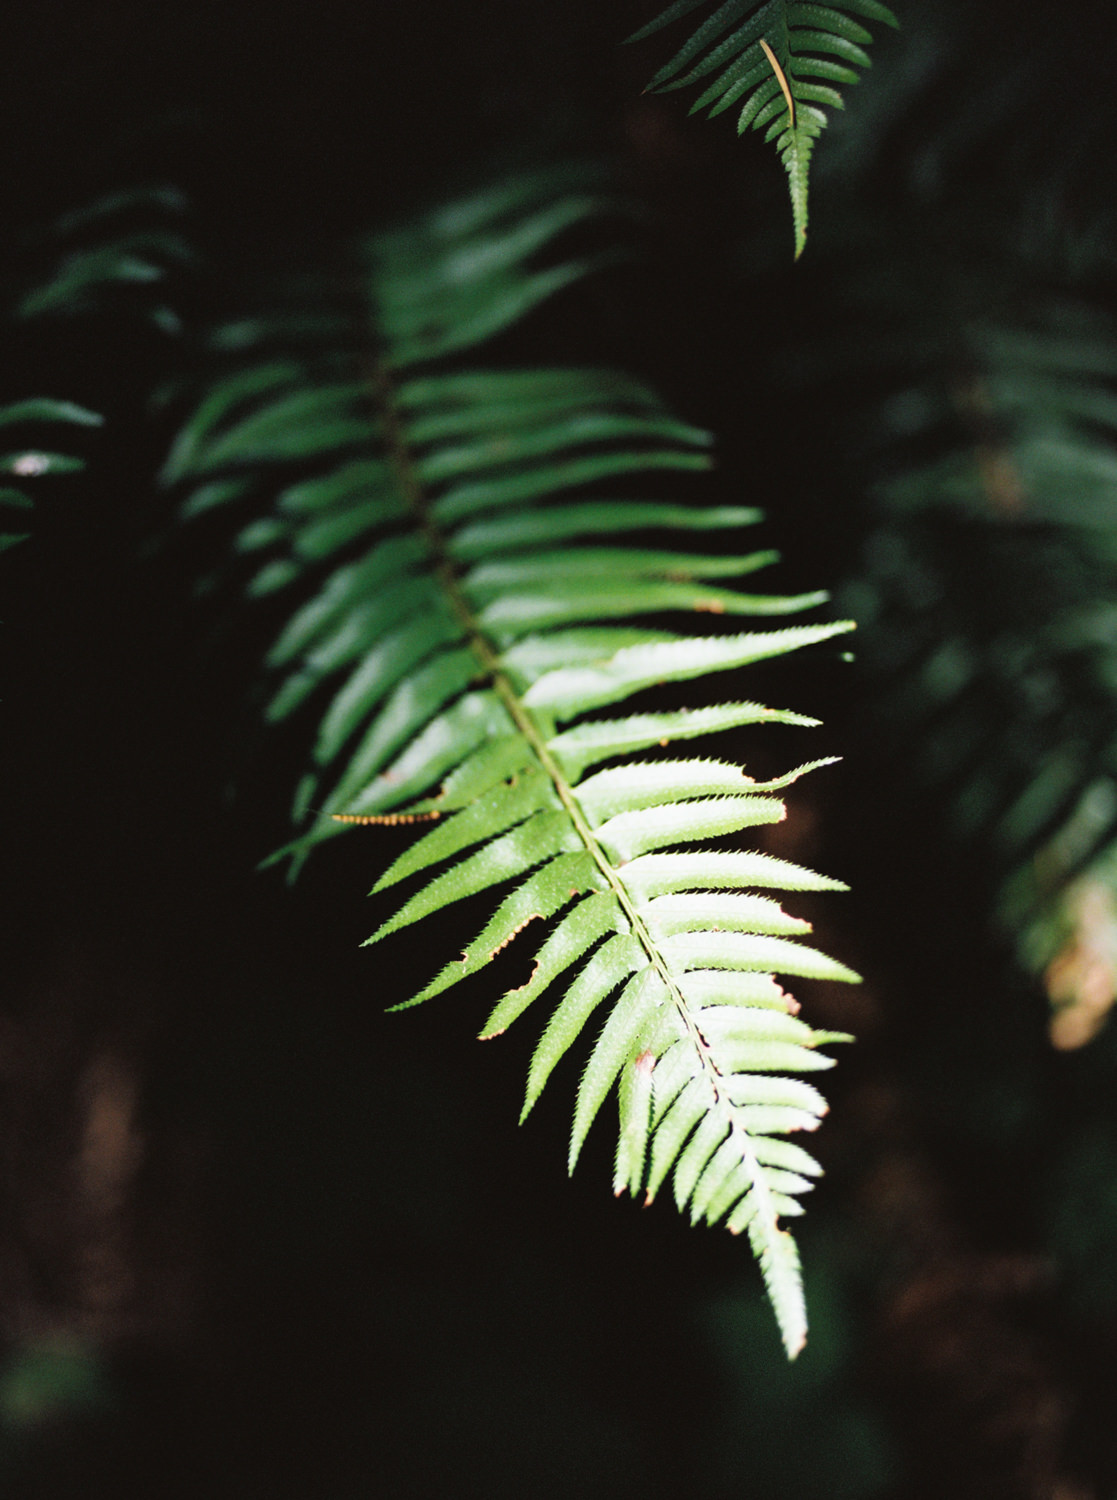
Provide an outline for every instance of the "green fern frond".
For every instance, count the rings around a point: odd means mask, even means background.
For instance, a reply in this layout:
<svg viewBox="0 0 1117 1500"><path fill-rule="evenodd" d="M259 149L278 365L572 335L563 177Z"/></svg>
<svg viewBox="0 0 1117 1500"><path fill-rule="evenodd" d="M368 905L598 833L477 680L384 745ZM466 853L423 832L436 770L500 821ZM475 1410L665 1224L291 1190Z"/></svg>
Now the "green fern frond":
<svg viewBox="0 0 1117 1500"><path fill-rule="evenodd" d="M375 241L368 261L379 354L370 362L290 357L227 374L201 403L167 463L168 478L195 485L189 512L238 503L266 482L274 502L239 532L239 551L264 558L249 591L268 595L314 577L269 655L281 681L267 713L282 719L322 689L315 767L298 798L317 818L294 847L299 854L353 822L433 822L375 887L420 883L368 941L372 943L479 893L508 888L474 942L397 1009L429 999L481 970L530 924L545 923L532 979L497 1002L481 1034L498 1035L554 985L561 995L530 1063L524 1115L593 1015L607 1014L577 1088L570 1168L607 1096L617 1090L621 1119L614 1188L654 1197L666 1181L690 1218L749 1232L790 1356L801 1348L806 1327L796 1248L779 1220L795 1215L819 1168L785 1133L816 1128L826 1104L800 1075L832 1066L818 1046L845 1037L811 1030L775 974L853 981L852 972L801 941L808 928L760 891L841 889L841 884L759 851L723 852L709 843L783 818L777 791L814 766L759 785L726 761L663 758L660 747L746 724L816 722L747 700L599 716L643 693L783 655L851 628L835 623L691 635L658 623L702 613L712 622L797 613L826 597L752 594L724 585L773 563L771 551L694 552L691 539L731 534L757 517L750 509L615 498L616 490L709 467L709 435L671 415L644 384L612 369L467 369L444 361L488 337L586 268L586 257L554 269L533 264L548 240L600 208L596 193L555 192L545 177L507 185ZM626 545L634 530L657 544Z"/></svg>
<svg viewBox="0 0 1117 1500"><path fill-rule="evenodd" d="M797 0L728 0L719 4L647 86L656 92L698 85L703 87L690 112L706 110L711 118L740 103L737 130L764 130L766 141L774 142L787 174L793 217L796 259L805 247L808 224L808 184L810 161L815 143L828 120L824 109L845 107L837 85L854 84L871 61L865 49L873 39L861 19L897 26L893 12L878 0L843 0L838 4L801 3ZM639 41L707 4L707 0L680 0L627 40Z"/></svg>

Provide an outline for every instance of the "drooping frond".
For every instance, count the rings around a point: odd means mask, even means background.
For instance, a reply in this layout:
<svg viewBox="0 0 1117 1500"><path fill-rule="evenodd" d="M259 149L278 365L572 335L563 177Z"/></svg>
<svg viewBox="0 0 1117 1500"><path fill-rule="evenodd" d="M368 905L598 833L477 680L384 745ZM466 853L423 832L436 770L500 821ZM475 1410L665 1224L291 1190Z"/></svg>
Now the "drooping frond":
<svg viewBox="0 0 1117 1500"><path fill-rule="evenodd" d="M544 174L504 184L374 240L366 259L374 348L300 347L226 371L185 426L167 465L168 479L191 487L189 514L238 503L252 510L236 546L259 560L250 594L292 593L292 611L268 659L279 680L267 713L278 720L311 700L319 705L314 767L297 800L314 815L299 851L356 823L432 823L378 881L376 891L423 877L371 942L478 893L504 891L475 942L400 1005L425 1001L482 969L528 925L541 924L533 978L498 1001L481 1034L497 1036L553 986L559 998L531 1063L524 1113L591 1019L605 1018L577 1090L570 1167L606 1097L616 1090L621 1115L614 1187L654 1198L667 1183L690 1218L749 1232L790 1355L801 1347L806 1327L795 1244L779 1221L796 1213L819 1168L787 1134L815 1128L826 1104L804 1075L832 1065L817 1048L842 1036L811 1029L775 975L854 980L852 972L801 941L808 925L783 912L774 891L840 889L840 884L757 850L729 852L710 843L783 818L778 791L812 766L760 785L724 759L663 755L662 748L747 724L816 722L739 696L688 710L638 696L780 655L848 630L846 623L724 629L813 607L824 595L765 595L729 585L774 562L771 551L743 549L735 539L756 511L655 496L658 482L709 467L709 435L671 415L643 382L611 369L468 367L459 358L581 273L588 258L553 265L539 259L551 240L600 208L600 194ZM714 628L694 634L686 627L696 612Z"/></svg>
<svg viewBox="0 0 1117 1500"><path fill-rule="evenodd" d="M898 25L893 12L878 0L843 0L837 4L800 3L796 0L679 0L628 39L637 42L699 9L710 12L678 51L651 79L649 90L664 91L696 86L702 89L690 112L705 110L712 117L739 105L737 131L764 130L766 141L775 142L787 173L793 216L796 259L805 247L808 224L808 183L810 160L817 138L828 121L825 110L845 105L837 85L853 84L871 61L865 49L873 39L862 20Z"/></svg>

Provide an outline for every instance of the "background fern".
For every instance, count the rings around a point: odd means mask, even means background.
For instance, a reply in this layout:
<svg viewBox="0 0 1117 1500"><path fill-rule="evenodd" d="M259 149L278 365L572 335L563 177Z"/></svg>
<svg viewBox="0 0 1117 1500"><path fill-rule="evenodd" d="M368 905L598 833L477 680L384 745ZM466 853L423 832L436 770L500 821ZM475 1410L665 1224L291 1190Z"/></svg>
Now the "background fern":
<svg viewBox="0 0 1117 1500"><path fill-rule="evenodd" d="M1112 840L1110 603L1112 594L1113 338L1110 322L1091 285L1104 232L1096 219L1071 236L1050 217L1050 201L1076 160L1068 143L1065 166L1029 184L1010 236L979 190L954 229L941 222L928 232L922 188L910 187L877 227L882 254L875 267L865 266L866 225L856 211L830 241L827 277L843 287L829 343L808 338L797 352L795 382L820 381L840 415L849 457L868 495L861 501L867 537L848 565L845 605L869 626L861 661L871 693L872 743L865 750L885 766L909 808L933 798L951 835L991 891L992 921L1033 972L1055 964L1054 983L1065 990L1071 970L1056 958L1065 943L1074 949L1081 890L1067 887ZM1075 1022L1056 1020L1056 1037L1085 1039L1088 1004ZM851 161L863 161L872 124L864 123L846 144ZM1041 110L1040 83L1020 84L1032 110ZM950 149L985 153L989 143L961 137ZM901 119L890 126L898 135L913 127Z"/></svg>
<svg viewBox="0 0 1117 1500"><path fill-rule="evenodd" d="M42 398L33 398L0 407L0 427L11 442L23 438L26 445L0 457L0 472L18 482L44 475L72 472L83 467L80 459L29 445L30 437L37 430L48 429L59 423L86 427L100 425L100 416L74 403ZM34 503L26 488L9 485L0 490L0 505L6 510L27 510ZM0 532L0 551L27 539L28 532Z"/></svg>
<svg viewBox="0 0 1117 1500"><path fill-rule="evenodd" d="M165 281L169 265L187 262L191 254L182 236L167 222L184 211L181 196L166 189L143 189L113 194L40 225L27 228L0 269L0 289L6 315L18 325L30 323L44 343L41 321L103 313L112 292L125 287L129 293L113 310L149 319L163 331L178 331L178 318L162 298L134 294L138 283L148 292ZM11 400L0 409L0 430L6 451L0 458L0 473L11 479L0 490L0 505L5 511L30 509L34 503L23 480L81 471L84 460L72 454L53 451L48 443L63 426L97 427L103 416L75 402L40 396ZM0 551L26 539L28 532L0 532ZM3 524L17 524L17 517L8 517Z"/></svg>
<svg viewBox="0 0 1117 1500"><path fill-rule="evenodd" d="M952 400L965 444L880 482L880 509L890 518L870 540L859 597L894 651L873 657L881 710L890 720L892 751L905 757L914 787L948 797L952 830L962 843L981 850L990 876L1001 883L1000 919L1016 937L1026 962L1042 971L1058 947L1059 905L1068 883L1113 839L1111 657L1112 542L1109 515L1112 346L1097 312L1065 304L1025 329L973 328L970 373L957 375ZM904 440L915 450L934 442L932 427L914 420Z"/></svg>

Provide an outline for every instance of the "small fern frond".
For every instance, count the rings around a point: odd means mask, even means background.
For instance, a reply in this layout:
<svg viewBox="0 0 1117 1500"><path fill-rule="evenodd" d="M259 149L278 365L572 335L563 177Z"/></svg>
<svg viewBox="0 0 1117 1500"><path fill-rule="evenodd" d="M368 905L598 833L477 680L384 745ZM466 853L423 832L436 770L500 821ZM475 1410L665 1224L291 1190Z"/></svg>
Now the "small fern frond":
<svg viewBox="0 0 1117 1500"><path fill-rule="evenodd" d="M1117 836L1117 656L1114 649L1113 595L1117 557L1112 519L1113 486L1117 473L1117 331L1098 309L1068 298L1029 315L969 321L950 330L948 362L913 375L878 417L877 523L851 596L868 627L862 666L877 679L879 744L901 764L921 799L934 794L946 803L945 827L981 857L994 891L999 923L1032 971L1047 972L1078 925L1079 876L1104 889ZM1068 967L1056 970L1056 990L1067 990Z"/></svg>
<svg viewBox="0 0 1117 1500"><path fill-rule="evenodd" d="M162 222L165 215L181 211L180 197L166 188L116 194L58 218L27 236L20 253L5 261L0 296L15 323L44 317L71 316L89 311L109 287L125 283L162 281L169 263L186 259L190 254L183 240ZM52 439L60 426L97 427L103 423L102 416L70 400L38 397L12 401L0 408L0 463L0 512L25 512L34 506L25 486L11 482L83 470L85 462L75 454L58 452ZM140 310L164 328L179 326L177 319L166 306L153 309L146 299L130 302L131 311ZM0 531L0 551L15 545L30 534L26 531Z"/></svg>
<svg viewBox="0 0 1117 1500"><path fill-rule="evenodd" d="M179 333L181 325L179 316L160 294L171 270L191 263L195 252L176 227L185 207L181 194L171 187L151 187L118 192L99 199L55 221L42 235L52 263L45 277L37 269L32 282L19 299L16 310L18 318L74 316L102 306L116 294L124 293L123 310L154 325L163 333ZM137 288L150 288L150 294L135 295Z"/></svg>
<svg viewBox="0 0 1117 1500"><path fill-rule="evenodd" d="M419 884L368 940L373 944L468 897L508 888L474 942L396 1009L421 1003L482 970L530 924L544 923L532 979L497 1002L481 1035L500 1034L553 985L562 993L530 1064L524 1115L592 1017L608 1011L577 1090L569 1167L609 1093L618 1091L621 1125L614 1186L652 1199L667 1180L690 1218L749 1232L790 1356L801 1347L806 1327L796 1250L779 1219L794 1215L819 1168L785 1133L816 1128L826 1104L799 1075L832 1066L818 1046L844 1037L810 1029L774 974L855 980L850 970L799 940L808 928L759 891L841 889L841 884L760 851L724 852L710 843L784 818L777 791L814 765L761 785L721 759L664 759L660 747L751 723L815 724L816 720L746 700L598 716L640 695L783 655L849 630L847 622L691 635L660 624L702 613L711 623L801 612L826 596L756 594L725 585L773 563L771 551L693 551L690 539L731 533L758 517L749 509L617 498L617 488L708 469L710 436L671 415L643 383L617 371L579 368L471 369L445 363L585 268L587 256L554 272L531 263L546 241L599 208L596 194L540 195L538 180L457 205L375 242L369 259L379 351L374 361L288 358L228 374L200 405L168 462L168 476L197 485L187 510L237 503L265 483L275 500L238 534L241 552L268 555L249 591L269 595L315 575L314 591L295 608L268 658L282 679L267 713L279 720L323 689L314 771L298 801L319 811L297 852L358 822L430 820L431 826L377 881L377 893L407 881Z"/></svg>
<svg viewBox="0 0 1117 1500"><path fill-rule="evenodd" d="M706 110L711 118L739 104L737 131L764 130L766 141L775 143L787 174L793 217L796 259L805 247L808 224L808 184L810 160L817 139L828 120L824 109L845 107L837 85L855 84L871 60L865 49L873 40L862 19L897 26L893 12L878 0L846 0L830 6L794 0L724 0L650 81L649 90L664 91L700 85L703 89L690 112ZM681 0L628 39L636 42L683 18L708 0Z"/></svg>
<svg viewBox="0 0 1117 1500"><path fill-rule="evenodd" d="M102 416L72 402L45 398L30 398L0 407L0 440L6 448L15 438L20 440L12 450L0 455L0 505L3 509L24 512L32 508L34 502L24 487L10 482L79 471L85 466L80 458L48 449L30 441L29 435L57 424L86 427L102 425ZM5 550L28 538L28 531L8 532L0 532L0 550Z"/></svg>

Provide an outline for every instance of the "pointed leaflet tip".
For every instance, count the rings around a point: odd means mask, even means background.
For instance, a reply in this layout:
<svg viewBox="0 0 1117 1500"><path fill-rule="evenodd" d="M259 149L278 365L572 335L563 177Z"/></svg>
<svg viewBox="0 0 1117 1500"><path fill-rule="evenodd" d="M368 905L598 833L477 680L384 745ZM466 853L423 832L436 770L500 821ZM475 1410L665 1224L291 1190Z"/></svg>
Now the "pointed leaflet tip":
<svg viewBox="0 0 1117 1500"><path fill-rule="evenodd" d="M770 1224L763 1223L759 1215L748 1226L750 1241L759 1261L764 1283L777 1320L785 1350L789 1360L794 1360L804 1347L807 1336L807 1320L798 1249L791 1233L779 1227L778 1219L773 1218Z"/></svg>
<svg viewBox="0 0 1117 1500"><path fill-rule="evenodd" d="M797 1246L789 1231L777 1228L771 1257L767 1266L762 1265L788 1359L793 1362L805 1346L808 1332L805 1302L802 1287Z"/></svg>
<svg viewBox="0 0 1117 1500"><path fill-rule="evenodd" d="M787 176L792 209L795 246L794 258L796 262L801 256L807 240L808 220L809 170L811 157L818 130L817 123L813 124L805 114L799 125L782 133L777 144Z"/></svg>

